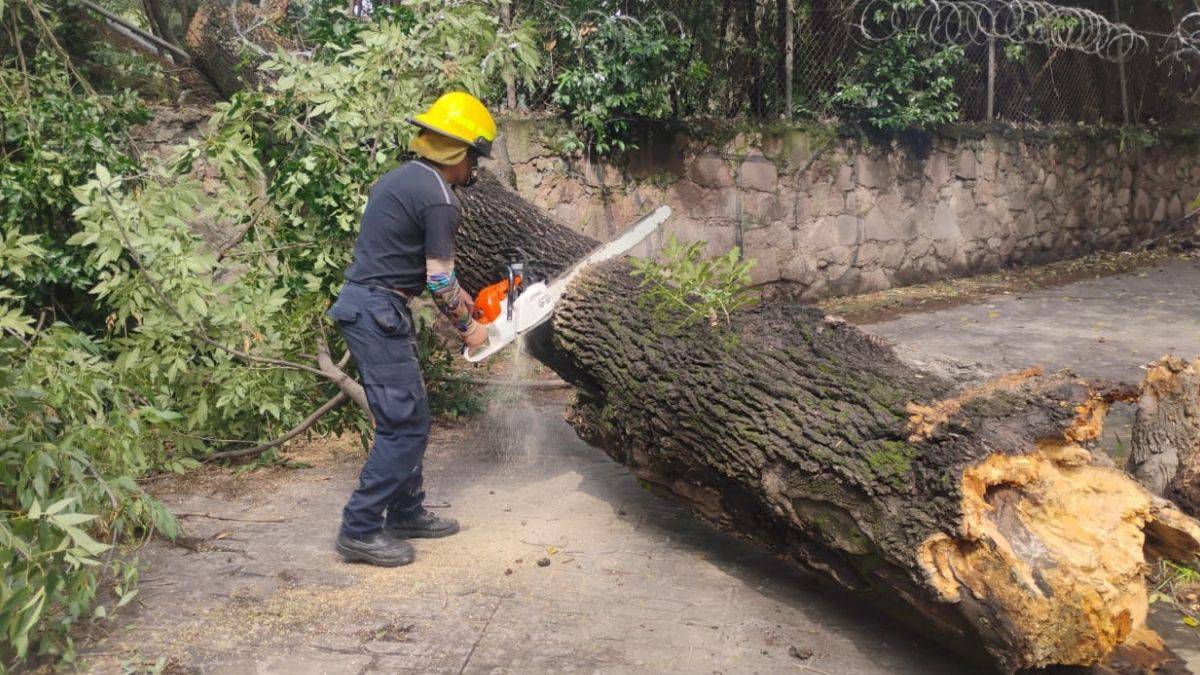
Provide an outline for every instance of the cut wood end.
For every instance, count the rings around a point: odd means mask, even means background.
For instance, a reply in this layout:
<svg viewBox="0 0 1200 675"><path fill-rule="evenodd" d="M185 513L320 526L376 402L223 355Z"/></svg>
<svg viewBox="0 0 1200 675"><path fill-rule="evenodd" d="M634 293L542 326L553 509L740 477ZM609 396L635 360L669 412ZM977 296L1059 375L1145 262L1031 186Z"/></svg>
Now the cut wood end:
<svg viewBox="0 0 1200 675"><path fill-rule="evenodd" d="M1035 452L1023 455L996 454L964 473L962 530L954 535L936 532L918 548L917 561L928 582L944 601L964 603L966 613L984 618L976 622L986 643L1006 646L995 653L1012 669L1055 665L1089 665L1097 663L1144 625L1148 607L1146 582L1147 556L1164 555L1186 559L1200 553L1200 525L1163 500L1156 499L1122 472L1092 464L1090 452L1074 443L1061 441L1041 443Z"/></svg>
<svg viewBox="0 0 1200 675"><path fill-rule="evenodd" d="M1178 357L1168 355L1148 364L1146 377L1143 382L1143 386L1153 388L1166 386L1172 391L1180 386L1178 376L1184 373L1194 374L1200 366L1200 359L1190 363Z"/></svg>

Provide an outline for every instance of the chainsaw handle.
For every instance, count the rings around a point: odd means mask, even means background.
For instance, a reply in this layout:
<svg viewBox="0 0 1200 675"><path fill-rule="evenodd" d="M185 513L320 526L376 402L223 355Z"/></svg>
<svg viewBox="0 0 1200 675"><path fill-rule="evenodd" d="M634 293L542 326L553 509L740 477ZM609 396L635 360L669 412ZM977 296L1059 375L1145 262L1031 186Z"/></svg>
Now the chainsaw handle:
<svg viewBox="0 0 1200 675"><path fill-rule="evenodd" d="M479 350L472 352L469 346L464 345L462 353L462 357L469 362L476 363L481 361L491 356L505 347L507 343L488 340Z"/></svg>

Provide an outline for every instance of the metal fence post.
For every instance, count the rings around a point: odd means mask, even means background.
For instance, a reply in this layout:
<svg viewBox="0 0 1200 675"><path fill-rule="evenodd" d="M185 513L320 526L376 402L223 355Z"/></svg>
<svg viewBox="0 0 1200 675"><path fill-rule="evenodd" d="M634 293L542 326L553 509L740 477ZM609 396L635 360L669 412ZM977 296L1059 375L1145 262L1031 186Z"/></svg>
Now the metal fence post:
<svg viewBox="0 0 1200 675"><path fill-rule="evenodd" d="M785 15L785 73L784 118L790 121L793 117L794 104L793 95L794 65L794 0L787 0Z"/></svg>
<svg viewBox="0 0 1200 675"><path fill-rule="evenodd" d="M1120 91L1123 119L1123 123L1128 126L1131 122L1128 97L1127 86L1127 76L1124 60L1119 60L1118 64Z"/></svg>
<svg viewBox="0 0 1200 675"><path fill-rule="evenodd" d="M1130 124L1130 114L1128 102L1127 83L1127 75L1125 65L1125 59L1123 58L1117 61L1118 69L1121 101L1123 118L1123 122L1126 126ZM1120 19L1118 0L1112 0L1111 4L1114 17L1114 21L1119 23Z"/></svg>
<svg viewBox="0 0 1200 675"><path fill-rule="evenodd" d="M996 68L995 37L988 36L988 65L987 88L987 122L994 122L994 105Z"/></svg>

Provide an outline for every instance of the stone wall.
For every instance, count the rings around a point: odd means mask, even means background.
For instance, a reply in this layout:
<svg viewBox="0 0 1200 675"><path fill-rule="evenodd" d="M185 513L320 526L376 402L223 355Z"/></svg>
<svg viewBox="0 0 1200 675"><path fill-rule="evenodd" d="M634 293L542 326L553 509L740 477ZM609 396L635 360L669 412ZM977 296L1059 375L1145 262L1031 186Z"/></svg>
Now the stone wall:
<svg viewBox="0 0 1200 675"><path fill-rule="evenodd" d="M983 272L1005 266L1069 258L1097 250L1127 248L1158 233L1181 217L1200 190L1200 169L1195 142L1179 140L1126 150L1118 140L1065 134L1020 137L1012 133L965 132L939 137L918 151L899 144L884 147L819 131L788 128L724 133L726 140L712 140L717 133L659 134L642 139L640 149L618 162L564 158L550 148L560 129L554 120L506 120L492 168L526 197L584 233L605 239L657 204L670 204L674 217L639 253L653 255L669 233L682 239L707 241L712 254L740 245L746 257L758 260L753 274L757 283L787 282L803 298L881 289L948 276Z"/></svg>

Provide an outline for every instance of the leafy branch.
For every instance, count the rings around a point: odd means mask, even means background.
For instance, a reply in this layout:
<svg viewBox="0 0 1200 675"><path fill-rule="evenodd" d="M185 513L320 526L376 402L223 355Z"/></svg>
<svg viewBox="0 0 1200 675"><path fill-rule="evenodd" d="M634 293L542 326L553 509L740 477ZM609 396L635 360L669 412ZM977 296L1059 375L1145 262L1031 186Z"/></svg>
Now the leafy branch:
<svg viewBox="0 0 1200 675"><path fill-rule="evenodd" d="M406 120L445 89L465 89L484 96L501 85L502 72L533 79L539 58L535 34L522 24L503 28L485 4L405 0L412 21L355 21L352 39L321 41L309 55L279 53L266 65L276 76L264 90L243 92L218 105L204 132L159 165L126 149L124 128L147 117L134 95L81 86L66 53L51 43L0 65L0 127L5 136L0 167L0 428L0 671L34 653L71 658L70 625L82 617L104 617L133 597L137 563L113 552L152 532L173 536L178 526L163 507L138 489L136 480L155 470L184 471L204 460L244 459L270 451L307 432L356 431L369 438L368 418L343 403L351 399L366 407L362 388L347 371L349 357L323 316L346 268L369 185L403 157L412 129ZM198 225L232 234L214 245L198 235ZM111 582L119 600L98 602L100 587ZM13 5L0 2L0 26L11 23Z"/></svg>
<svg viewBox="0 0 1200 675"><path fill-rule="evenodd" d="M650 309L656 320L673 332L705 323L713 328L732 328L734 312L755 305L760 299L751 286L750 271L755 264L753 260L742 261L737 247L724 254L709 258L704 255L705 242L682 243L672 235L660 251L661 262L634 258L632 274L641 279L639 304Z"/></svg>

